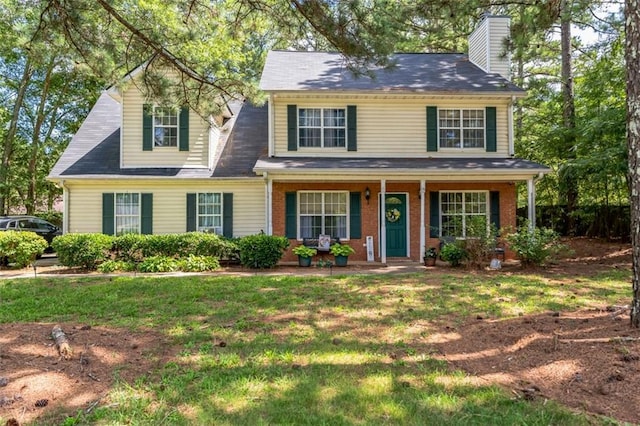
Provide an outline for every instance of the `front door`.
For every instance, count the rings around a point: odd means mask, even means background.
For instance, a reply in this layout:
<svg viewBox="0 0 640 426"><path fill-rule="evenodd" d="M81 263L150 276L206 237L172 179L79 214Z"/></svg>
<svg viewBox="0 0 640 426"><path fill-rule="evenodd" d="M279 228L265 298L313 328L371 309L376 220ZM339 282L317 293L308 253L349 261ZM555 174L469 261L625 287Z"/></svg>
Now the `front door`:
<svg viewBox="0 0 640 426"><path fill-rule="evenodd" d="M407 257L407 221L406 194L386 194L385 198L383 219L386 223L386 253L388 257Z"/></svg>

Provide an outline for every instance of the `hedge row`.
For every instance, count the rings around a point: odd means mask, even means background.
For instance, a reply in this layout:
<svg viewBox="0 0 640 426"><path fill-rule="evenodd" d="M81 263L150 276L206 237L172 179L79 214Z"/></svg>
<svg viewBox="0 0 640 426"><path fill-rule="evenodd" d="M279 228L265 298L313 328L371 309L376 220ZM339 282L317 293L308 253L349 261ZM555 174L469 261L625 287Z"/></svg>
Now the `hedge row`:
<svg viewBox="0 0 640 426"><path fill-rule="evenodd" d="M219 260L235 261L239 260L242 265L253 268L270 268L275 266L281 258L289 243L285 237L269 236L263 234L234 239L229 239L210 233L191 232L182 234L149 235L131 234L115 237L102 234L66 234L54 239L52 246L57 253L60 264L70 267L79 267L92 270L103 264L102 271L125 269L134 265L140 270L144 269L152 273L154 268L161 269L154 272L162 272L168 270L196 270L204 265L219 267ZM171 259L187 260L173 266ZM215 262L210 259L215 257Z"/></svg>

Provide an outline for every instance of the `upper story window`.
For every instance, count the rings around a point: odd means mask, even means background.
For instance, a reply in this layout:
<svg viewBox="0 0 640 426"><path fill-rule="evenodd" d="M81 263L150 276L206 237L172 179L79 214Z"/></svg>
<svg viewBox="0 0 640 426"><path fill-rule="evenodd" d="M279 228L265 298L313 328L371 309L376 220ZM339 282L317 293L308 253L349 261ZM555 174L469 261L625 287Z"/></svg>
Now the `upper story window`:
<svg viewBox="0 0 640 426"><path fill-rule="evenodd" d="M343 108L300 108L298 114L299 147L344 148L346 145L346 110Z"/></svg>
<svg viewBox="0 0 640 426"><path fill-rule="evenodd" d="M154 147L176 147L178 144L178 112L172 108L162 107L154 107L153 116L153 129Z"/></svg>
<svg viewBox="0 0 640 426"><path fill-rule="evenodd" d="M439 142L440 148L485 148L485 109L438 109L439 131Z"/></svg>

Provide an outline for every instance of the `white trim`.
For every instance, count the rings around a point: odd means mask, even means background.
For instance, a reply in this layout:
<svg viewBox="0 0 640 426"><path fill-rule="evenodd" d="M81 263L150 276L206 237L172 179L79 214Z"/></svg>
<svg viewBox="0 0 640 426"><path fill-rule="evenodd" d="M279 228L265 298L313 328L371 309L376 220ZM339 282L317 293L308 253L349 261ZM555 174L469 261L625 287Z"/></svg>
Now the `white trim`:
<svg viewBox="0 0 640 426"><path fill-rule="evenodd" d="M459 216L463 218L462 231L463 235L454 237L463 239L466 238L466 218L470 216L481 216L478 214L466 214L464 210L466 204L464 195L472 193L485 193L485 213L487 230L488 230L491 222L491 199L489 190L440 190L438 192L439 228L439 237L443 237L443 223L442 200L442 194L455 194L459 193L463 194L462 202L461 203L463 211L459 214L453 214L449 216Z"/></svg>
<svg viewBox="0 0 640 426"><path fill-rule="evenodd" d="M266 182L265 189L265 227L267 235L273 235L273 205L272 201L273 197L273 182L266 172L264 178Z"/></svg>
<svg viewBox="0 0 640 426"><path fill-rule="evenodd" d="M302 240L301 232L301 201L300 194L322 194L322 212L321 216L323 219L323 224L321 234L328 234L333 238L340 238L341 241L347 241L351 239L350 230L350 217L351 213L350 198L350 191L346 190L298 190L296 193L296 227L297 225L296 236L296 240ZM325 226L324 219L327 215L325 212L325 207L326 203L325 198L325 194L344 194L345 198L346 212L344 216L345 218L345 237L341 237L337 235L332 235L326 231ZM317 216L317 214L305 215L306 216ZM315 238L317 237L312 235L308 238ZM333 214L332 216L338 216L340 215Z"/></svg>
<svg viewBox="0 0 640 426"><path fill-rule="evenodd" d="M426 195L426 184L424 178L420 182L419 198L420 206L420 244L420 255L419 259L423 260L426 248L426 225L425 221L426 217L426 211L425 207L426 201L425 197Z"/></svg>
<svg viewBox="0 0 640 426"><path fill-rule="evenodd" d="M508 139L508 155L512 157L515 155L514 140L514 125L513 112L513 108L515 101L515 97L512 97L512 99L508 106L507 115Z"/></svg>
<svg viewBox="0 0 640 426"><path fill-rule="evenodd" d="M274 95L269 93L268 106L268 156L271 157L275 155L275 116Z"/></svg>
<svg viewBox="0 0 640 426"><path fill-rule="evenodd" d="M379 251L381 258L381 263L385 264L387 263L386 246L386 221L382 219L382 210L384 205L384 201L386 197L386 180L381 178L380 183L380 190L378 206L378 217L380 233L380 247Z"/></svg>

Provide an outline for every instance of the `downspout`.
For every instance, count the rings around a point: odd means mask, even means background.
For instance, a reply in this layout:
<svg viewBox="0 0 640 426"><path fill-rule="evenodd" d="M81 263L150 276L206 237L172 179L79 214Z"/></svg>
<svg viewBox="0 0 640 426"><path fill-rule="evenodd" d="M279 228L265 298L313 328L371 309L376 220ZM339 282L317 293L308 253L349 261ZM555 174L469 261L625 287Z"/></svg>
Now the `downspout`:
<svg viewBox="0 0 640 426"><path fill-rule="evenodd" d="M275 117L274 94L269 94L268 105L268 157L275 157Z"/></svg>
<svg viewBox="0 0 640 426"><path fill-rule="evenodd" d="M508 152L509 156L514 157L515 155L514 137L513 116L513 107L516 100L515 96L512 96L511 101L509 104L507 117L508 119Z"/></svg>
<svg viewBox="0 0 640 426"><path fill-rule="evenodd" d="M426 241L425 220L425 181L423 178L420 182L419 200L420 202L420 256L419 261L424 258Z"/></svg>
<svg viewBox="0 0 640 426"><path fill-rule="evenodd" d="M59 182L63 190L63 215L62 228L63 234L68 233L68 223L69 219L68 215L69 193L68 189L65 185L65 181L64 179Z"/></svg>

